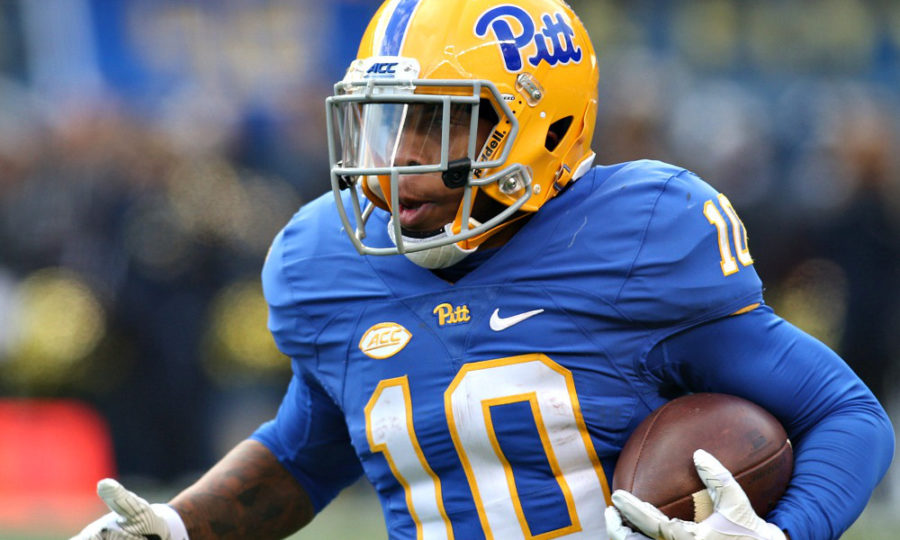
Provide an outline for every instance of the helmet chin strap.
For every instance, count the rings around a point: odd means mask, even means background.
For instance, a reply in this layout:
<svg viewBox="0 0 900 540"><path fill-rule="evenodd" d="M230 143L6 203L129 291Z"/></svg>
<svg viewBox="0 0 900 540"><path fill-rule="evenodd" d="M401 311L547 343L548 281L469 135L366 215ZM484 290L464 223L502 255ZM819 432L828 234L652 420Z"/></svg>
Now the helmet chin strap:
<svg viewBox="0 0 900 540"><path fill-rule="evenodd" d="M449 267L459 262L478 248L464 249L454 243L417 251L403 253L407 258L417 265L427 269L440 269ZM423 238L410 237L403 234L403 243L410 246L439 238L447 237L452 224L448 224L435 235ZM387 226L389 237L396 244L392 217Z"/></svg>

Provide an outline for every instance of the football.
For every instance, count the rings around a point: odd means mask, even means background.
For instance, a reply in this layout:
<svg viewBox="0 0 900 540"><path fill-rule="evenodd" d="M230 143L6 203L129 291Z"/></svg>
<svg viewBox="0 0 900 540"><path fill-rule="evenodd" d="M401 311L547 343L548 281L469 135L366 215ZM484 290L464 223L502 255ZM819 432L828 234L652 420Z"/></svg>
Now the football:
<svg viewBox="0 0 900 540"><path fill-rule="evenodd" d="M758 405L737 396L714 393L696 393L677 398L657 409L641 422L626 442L614 471L612 488L626 490L643 500L653 504L669 517L700 522L712 513L712 502L695 469L692 456L696 449L704 449L718 459L733 475L748 496L757 514L763 517L772 509L784 492L791 477L793 466L792 448L784 429L777 419Z"/></svg>

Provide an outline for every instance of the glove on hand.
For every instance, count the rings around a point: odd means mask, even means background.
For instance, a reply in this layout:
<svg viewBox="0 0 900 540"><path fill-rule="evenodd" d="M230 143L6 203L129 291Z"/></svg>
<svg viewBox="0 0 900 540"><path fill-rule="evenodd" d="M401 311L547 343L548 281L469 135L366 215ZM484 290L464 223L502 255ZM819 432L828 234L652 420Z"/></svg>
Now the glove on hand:
<svg viewBox="0 0 900 540"><path fill-rule="evenodd" d="M611 540L642 540L646 539L667 540L787 540L784 532L774 524L768 523L755 513L747 496L728 470L710 454L702 450L696 450L693 457L697 471L713 502L713 514L699 523L668 518L654 506L639 499L626 491L618 490L612 494L613 507L607 508L606 517ZM644 535L638 534L622 524L619 514L639 529Z"/></svg>
<svg viewBox="0 0 900 540"><path fill-rule="evenodd" d="M188 540L186 529L179 515L170 506L163 504L151 504L142 498L127 490L115 480L106 478L100 481L97 488L98 494L112 511L90 524L70 540Z"/></svg>
<svg viewBox="0 0 900 540"><path fill-rule="evenodd" d="M614 506L608 506L605 511L605 517L607 530L610 540L653 540L644 535L633 531L624 524L618 511Z"/></svg>

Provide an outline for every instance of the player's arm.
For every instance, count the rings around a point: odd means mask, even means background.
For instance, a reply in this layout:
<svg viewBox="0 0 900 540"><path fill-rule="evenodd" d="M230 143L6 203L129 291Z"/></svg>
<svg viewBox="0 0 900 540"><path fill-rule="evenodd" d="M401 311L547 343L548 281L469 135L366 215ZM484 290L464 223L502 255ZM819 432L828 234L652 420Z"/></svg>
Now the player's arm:
<svg viewBox="0 0 900 540"><path fill-rule="evenodd" d="M673 391L707 391L734 394L754 401L773 413L784 425L794 445L795 464L791 484L775 509L765 518L789 532L794 540L838 538L860 514L890 463L894 447L893 429L884 410L870 391L840 357L823 344L775 315L766 305L746 314L720 319L677 334L660 343L649 355L646 366L649 376L658 378L660 383L673 385Z"/></svg>
<svg viewBox="0 0 900 540"><path fill-rule="evenodd" d="M342 489L361 476L361 466L351 446L342 414L324 390L313 380L298 369L289 386L275 419L265 423L246 441L239 444L199 480L173 499L170 504L151 504L110 479L99 482L98 493L113 511L90 524L74 538L78 540L124 539L193 540L212 538L282 538L304 525Z"/></svg>
<svg viewBox="0 0 900 540"><path fill-rule="evenodd" d="M284 538L309 522L315 514L315 509L306 491L284 467L267 447L255 440L246 440L239 444L201 478L178 495L169 503L181 517L191 540L242 538Z"/></svg>
<svg viewBox="0 0 900 540"><path fill-rule="evenodd" d="M98 494L110 508L111 512L87 526L72 540L187 540L252 538L267 539L283 538L312 520L315 509L306 491L278 460L271 451L258 441L246 440L238 445L200 479L167 504L151 504L112 479L104 479L98 483Z"/></svg>

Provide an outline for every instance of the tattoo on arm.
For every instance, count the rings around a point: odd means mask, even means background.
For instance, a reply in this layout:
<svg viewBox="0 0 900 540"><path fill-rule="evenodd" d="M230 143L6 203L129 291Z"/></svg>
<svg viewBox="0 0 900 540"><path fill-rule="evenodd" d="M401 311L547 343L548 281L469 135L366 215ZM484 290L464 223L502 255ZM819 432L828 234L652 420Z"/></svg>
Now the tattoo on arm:
<svg viewBox="0 0 900 540"><path fill-rule="evenodd" d="M200 479L169 502L185 522L191 540L251 538L255 539L284 538L308 523L314 515L314 507L305 491L267 448L257 441L247 440L240 443Z"/></svg>

